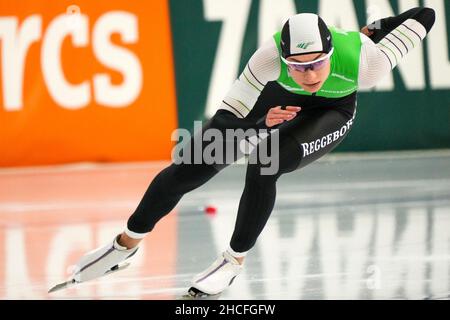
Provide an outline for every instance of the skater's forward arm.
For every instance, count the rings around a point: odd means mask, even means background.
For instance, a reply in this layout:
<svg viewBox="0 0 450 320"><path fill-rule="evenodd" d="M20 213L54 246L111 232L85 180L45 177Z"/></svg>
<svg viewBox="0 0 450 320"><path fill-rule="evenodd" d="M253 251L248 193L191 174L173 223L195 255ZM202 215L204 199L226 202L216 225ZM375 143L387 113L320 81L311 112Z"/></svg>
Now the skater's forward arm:
<svg viewBox="0 0 450 320"><path fill-rule="evenodd" d="M278 50L273 39L270 39L257 50L250 59L240 76L233 84L221 104L217 113L212 119L217 127L224 128L240 128L244 129L253 128L265 128L263 119L257 123L253 121L245 119L252 109L264 88L268 82L276 80L280 73L280 62Z"/></svg>
<svg viewBox="0 0 450 320"><path fill-rule="evenodd" d="M359 83L359 88L370 88L375 86L397 66L406 55L414 49L420 46L422 42L433 26L435 21L435 13L433 9L427 8L414 8L403 13L398 16L381 19L362 29L361 38L363 42L361 50L360 64Z"/></svg>
<svg viewBox="0 0 450 320"><path fill-rule="evenodd" d="M218 110L211 120L211 127L219 129L241 129L245 130L250 129L265 129L274 128L284 122L289 121L294 119L297 113L301 111L301 107L293 106L288 106L283 109L280 105L279 107L274 107L269 110L267 115L255 122L255 121L243 118L239 118L234 114L229 111L221 109L222 110Z"/></svg>

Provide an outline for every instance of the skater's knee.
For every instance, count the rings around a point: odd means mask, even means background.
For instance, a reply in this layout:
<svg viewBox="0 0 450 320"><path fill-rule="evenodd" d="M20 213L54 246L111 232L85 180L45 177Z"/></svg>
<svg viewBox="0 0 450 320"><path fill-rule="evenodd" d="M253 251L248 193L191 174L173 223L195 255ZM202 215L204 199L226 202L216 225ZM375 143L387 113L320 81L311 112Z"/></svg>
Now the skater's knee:
<svg viewBox="0 0 450 320"><path fill-rule="evenodd" d="M169 176L166 182L168 187L170 190L167 192L176 193L185 193L193 190L199 187L211 179L215 175L219 172L219 169L211 165L201 164L179 164L181 165L172 164L169 168L167 175Z"/></svg>
<svg viewBox="0 0 450 320"><path fill-rule="evenodd" d="M195 184L196 178L191 168L184 164L172 164L162 171L155 177L154 182L161 195L176 195L183 194L191 189L193 184Z"/></svg>
<svg viewBox="0 0 450 320"><path fill-rule="evenodd" d="M292 135L284 133L285 134L279 134L278 138L270 137L262 142L263 146L255 149L250 156L247 174L247 179L259 180L269 182L274 182L283 174L294 171L298 168L301 161L301 149L296 139Z"/></svg>
<svg viewBox="0 0 450 320"><path fill-rule="evenodd" d="M279 158L279 154L273 154L269 156L260 153L255 149L250 156L248 161L246 177L246 183L250 183L262 185L271 184L275 184L278 179L282 174L282 171L280 167Z"/></svg>

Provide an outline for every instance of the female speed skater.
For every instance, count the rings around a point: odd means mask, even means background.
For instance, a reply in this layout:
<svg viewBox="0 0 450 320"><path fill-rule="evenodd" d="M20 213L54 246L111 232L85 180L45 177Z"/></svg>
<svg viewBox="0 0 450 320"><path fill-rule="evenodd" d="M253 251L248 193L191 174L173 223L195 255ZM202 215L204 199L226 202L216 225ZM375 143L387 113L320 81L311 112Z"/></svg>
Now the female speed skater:
<svg viewBox="0 0 450 320"><path fill-rule="evenodd" d="M276 196L276 184L279 177L304 167L328 153L343 141L350 130L356 113L358 89L373 87L394 69L409 52L419 46L434 25L435 13L433 9L418 6L397 16L382 19L362 28L361 32L346 31L327 25L317 14L301 13L290 18L278 32L254 53L240 76L233 84L217 112L203 127L204 132L208 129L278 129L278 171L274 174L264 175L261 170L264 165L260 160L248 164L245 180L245 187L240 200L235 227L229 246L208 268L193 278L188 294L194 298L219 294L226 289L241 272L246 254L254 246L274 207ZM79 260L70 280L50 291L94 279L120 269L124 261L136 253L139 243L154 227L156 223L173 209L184 195L206 183L227 165L200 163L184 163L178 164L174 162L154 178L134 213L130 217L124 232L116 236L111 243L88 253ZM195 144L191 143L184 147L183 152L188 151Z"/></svg>

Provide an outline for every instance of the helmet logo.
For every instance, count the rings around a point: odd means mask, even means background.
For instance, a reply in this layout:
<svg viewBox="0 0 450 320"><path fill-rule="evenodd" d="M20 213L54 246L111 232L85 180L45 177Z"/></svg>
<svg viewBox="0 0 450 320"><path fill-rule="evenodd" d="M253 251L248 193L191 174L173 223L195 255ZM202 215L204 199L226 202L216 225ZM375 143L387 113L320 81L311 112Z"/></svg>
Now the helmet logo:
<svg viewBox="0 0 450 320"><path fill-rule="evenodd" d="M303 49L306 50L309 46L314 44L316 42L301 42L303 43L299 43L297 46L297 48Z"/></svg>

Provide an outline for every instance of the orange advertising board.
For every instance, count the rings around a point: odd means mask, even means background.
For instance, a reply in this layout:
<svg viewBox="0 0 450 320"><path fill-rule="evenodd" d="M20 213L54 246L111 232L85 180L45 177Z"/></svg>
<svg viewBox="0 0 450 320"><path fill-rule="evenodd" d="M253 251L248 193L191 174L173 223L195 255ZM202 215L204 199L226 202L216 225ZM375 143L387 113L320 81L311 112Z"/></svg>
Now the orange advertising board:
<svg viewBox="0 0 450 320"><path fill-rule="evenodd" d="M168 1L136 1L116 0L104 1L80 0L76 2L62 0L46 1L22 0L5 0L0 3L0 166L17 166L89 161L132 161L169 159L173 143L170 138L172 132L177 126L175 86Z"/></svg>

